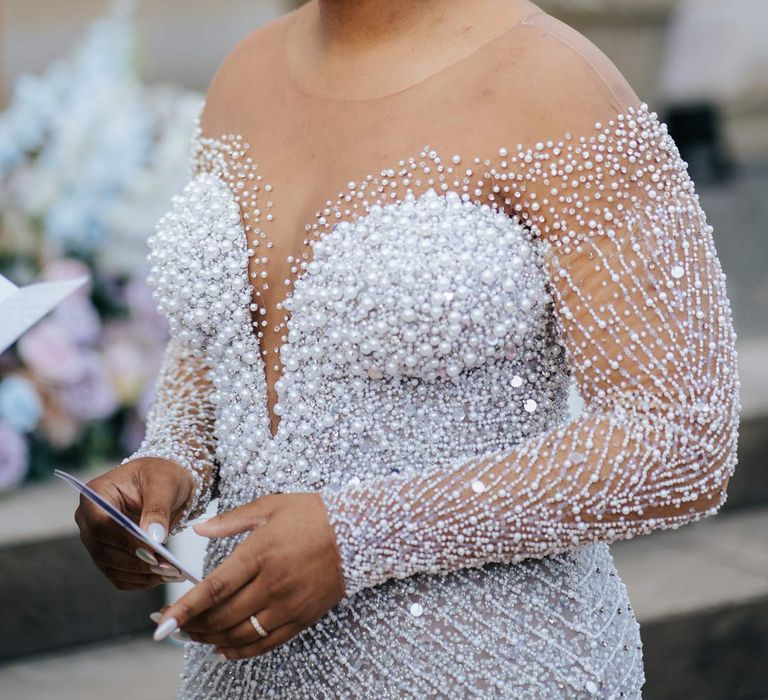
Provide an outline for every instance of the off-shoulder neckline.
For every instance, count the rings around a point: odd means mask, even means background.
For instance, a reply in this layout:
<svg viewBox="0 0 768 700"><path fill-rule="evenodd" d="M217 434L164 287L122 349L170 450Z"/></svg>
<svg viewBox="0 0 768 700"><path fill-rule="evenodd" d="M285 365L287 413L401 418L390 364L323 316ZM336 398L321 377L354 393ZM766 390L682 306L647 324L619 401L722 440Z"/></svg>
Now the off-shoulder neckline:
<svg viewBox="0 0 768 700"><path fill-rule="evenodd" d="M438 79L474 59L484 52L497 45L515 31L529 24L532 18L548 14L542 10L537 8L494 37L473 49L467 54L412 84L406 86L393 92L366 97L350 97L334 95L326 95L315 93L300 84L293 75L287 50L287 29L290 21L281 21L276 40L277 47L276 60L285 85L297 94L307 99L319 102L345 104L367 104L381 102L400 97L413 91L417 88Z"/></svg>

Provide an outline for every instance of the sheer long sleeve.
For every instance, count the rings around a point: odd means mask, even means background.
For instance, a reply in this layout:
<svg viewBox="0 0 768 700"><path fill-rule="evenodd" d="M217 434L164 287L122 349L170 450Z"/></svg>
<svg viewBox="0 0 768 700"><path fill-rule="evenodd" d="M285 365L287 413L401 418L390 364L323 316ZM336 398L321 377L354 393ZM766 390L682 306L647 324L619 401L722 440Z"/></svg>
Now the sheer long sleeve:
<svg viewBox="0 0 768 700"><path fill-rule="evenodd" d="M156 380L155 395L148 416L145 436L138 450L123 463L142 457L155 457L175 462L189 473L194 483L194 490L183 512L174 527L175 532L191 519L204 512L214 490L216 471L215 455L216 443L213 431L214 419L214 408L211 398L212 386L207 377L207 368L204 360L189 351L180 339L172 338L166 346L161 367Z"/></svg>
<svg viewBox="0 0 768 700"><path fill-rule="evenodd" d="M153 401L148 413L145 436L138 450L127 458L124 463L143 457L155 457L175 462L189 473L194 483L194 489L182 513L173 525L171 534L177 532L192 519L204 513L212 497L217 495L219 471L216 455L214 388L205 350L206 334L189 321L194 300L185 277L187 270L199 272L200 268L196 255L199 251L191 241L190 231L198 227L208 233L211 225L211 213L187 208L183 191L172 198L171 208L157 222L148 242L149 273L146 281L152 289L159 312L168 319L171 337L166 346L156 381ZM186 170L191 181L200 174L200 163L196 157L198 145L197 134L193 130ZM195 121L196 126L204 105L201 101Z"/></svg>
<svg viewBox="0 0 768 700"><path fill-rule="evenodd" d="M542 246L560 341L585 406L581 415L525 440L509 451L483 454L452 466L405 473L322 492L342 559L347 595L394 578L552 555L596 542L609 542L688 523L715 512L725 499L725 487L736 463L739 401L734 331L725 282L709 227L685 165L664 125L643 104L596 126L593 132L580 138L567 135L559 142L544 142L510 153L495 174L497 197L528 226Z"/></svg>

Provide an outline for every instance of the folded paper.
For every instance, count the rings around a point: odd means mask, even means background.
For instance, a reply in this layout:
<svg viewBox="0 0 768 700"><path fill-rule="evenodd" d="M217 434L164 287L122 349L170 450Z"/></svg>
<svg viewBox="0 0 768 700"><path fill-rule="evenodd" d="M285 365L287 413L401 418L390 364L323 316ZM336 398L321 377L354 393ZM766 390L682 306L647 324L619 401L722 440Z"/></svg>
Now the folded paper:
<svg viewBox="0 0 768 700"><path fill-rule="evenodd" d="M159 555L170 564L176 567L187 580L193 583L199 583L201 579L182 563L164 546L151 539L147 533L121 511L113 506L89 486L70 474L57 469L53 473L68 483L100 508L114 521L130 534Z"/></svg>
<svg viewBox="0 0 768 700"><path fill-rule="evenodd" d="M27 330L49 312L60 302L87 281L86 276L68 280L43 282L19 288L0 274L0 352L5 351Z"/></svg>

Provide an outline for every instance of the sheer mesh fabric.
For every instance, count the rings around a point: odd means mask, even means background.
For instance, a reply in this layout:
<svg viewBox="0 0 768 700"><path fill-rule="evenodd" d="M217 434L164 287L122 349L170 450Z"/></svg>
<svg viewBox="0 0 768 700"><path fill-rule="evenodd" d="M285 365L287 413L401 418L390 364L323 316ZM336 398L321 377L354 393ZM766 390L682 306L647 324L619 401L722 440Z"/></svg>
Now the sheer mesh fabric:
<svg viewBox="0 0 768 700"><path fill-rule="evenodd" d="M173 525L171 535L179 532L189 520L201 515L205 510L213 492L216 473L215 459L214 410L205 362L187 348L177 335L168 340L156 382L153 402L148 415L145 435L139 448L124 463L143 457L154 457L176 462L190 473L194 482L194 488L186 507Z"/></svg>
<svg viewBox="0 0 768 700"><path fill-rule="evenodd" d="M201 645L189 645L181 697L639 697L643 678L636 622L605 543L696 520L717 510L736 461L738 398L734 326L712 234L686 169L664 126L602 54L573 30L538 12L430 78L387 97L357 100L314 97L293 82L285 53L285 17L242 42L225 61L211 85L192 150L194 176L158 228L152 254L154 286L173 329L206 367L213 414L197 444L216 445L223 510L273 491L321 490L339 546L348 597L311 628L267 656L235 664L212 664ZM570 377L586 403L582 416L567 419L564 392ZM238 542L236 538L210 544L206 568L219 564ZM181 411L170 411L161 433L172 436Z"/></svg>
<svg viewBox="0 0 768 700"><path fill-rule="evenodd" d="M241 42L221 67L211 85L201 119L202 135L220 142L219 167L227 160L226 152L234 141L253 163L252 177L258 179L259 194L242 204L244 223L260 233L249 231L251 242L261 240L263 246L249 259L255 287L254 302L267 313L254 312L265 357L271 410L277 400L275 385L280 374L278 352L285 333L285 312L277 307L287 292L286 280L295 280L302 267L287 260L292 255L299 261L312 256L309 242L340 221L364 212L369 203L398 201L409 188L418 194L429 189L440 165L454 169L445 179L447 188L460 191L468 185L474 202L494 201L489 180L478 187L475 178L494 164L502 168L498 149L533 144L570 133L590 134L596 121L623 113L637 98L611 63L580 35L544 13L537 13L509 28L462 60L415 85L388 97L369 100L316 98L297 88L286 65L284 19L270 32ZM430 168L417 183L396 175L411 159ZM379 180L361 196L359 187L370 178ZM272 413L271 426L273 434L280 419ZM253 53L270 58L258 65ZM434 153L443 161L436 165L429 156ZM463 159L456 167L451 161L456 154ZM247 80L254 89L242 90ZM350 182L358 186L354 193L349 190ZM259 41L258 53L250 44Z"/></svg>

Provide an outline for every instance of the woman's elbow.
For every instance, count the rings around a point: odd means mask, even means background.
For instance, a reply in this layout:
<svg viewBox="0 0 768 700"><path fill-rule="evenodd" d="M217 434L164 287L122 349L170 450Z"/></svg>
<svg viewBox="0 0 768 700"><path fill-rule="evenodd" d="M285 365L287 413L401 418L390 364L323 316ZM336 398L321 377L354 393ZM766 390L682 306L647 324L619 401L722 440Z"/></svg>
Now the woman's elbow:
<svg viewBox="0 0 768 700"><path fill-rule="evenodd" d="M727 500L727 488L738 461L739 413L739 404L737 395L732 402L711 407L710 412L716 411L718 419L707 424L696 442L696 458L692 463L692 472L700 474L698 484L694 486L692 495L696 496L690 505L702 518L715 514Z"/></svg>

